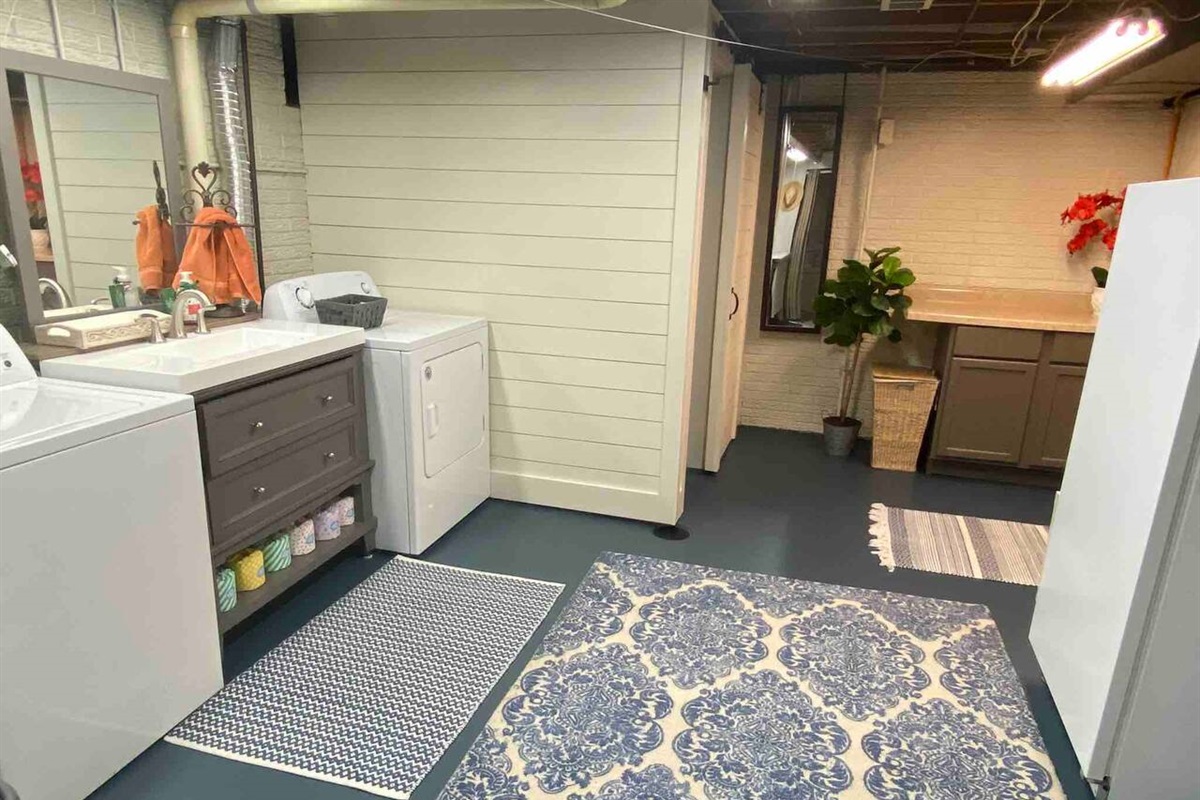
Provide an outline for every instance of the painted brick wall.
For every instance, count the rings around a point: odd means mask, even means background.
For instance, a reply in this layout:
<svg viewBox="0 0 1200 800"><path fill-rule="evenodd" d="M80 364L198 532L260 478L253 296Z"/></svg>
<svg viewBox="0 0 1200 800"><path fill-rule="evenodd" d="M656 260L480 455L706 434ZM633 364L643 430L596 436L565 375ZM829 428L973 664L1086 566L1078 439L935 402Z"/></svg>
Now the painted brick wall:
<svg viewBox="0 0 1200 800"><path fill-rule="evenodd" d="M1193 99L1184 106L1170 173L1171 179L1195 177L1200 177L1200 101Z"/></svg>
<svg viewBox="0 0 1200 800"><path fill-rule="evenodd" d="M127 71L161 78L170 78L170 50L165 28L169 7L167 0L121 0L119 7ZM117 42L113 26L111 8L107 0L58 0L59 19L63 37L64 54L67 60L114 69L118 69ZM7 22L0 34L0 46L53 57L57 55L48 4L43 0L0 0L0 17Z"/></svg>
<svg viewBox="0 0 1200 800"><path fill-rule="evenodd" d="M263 244L264 276L266 283L312 273L312 253L309 225L300 109L286 107L278 19L274 17L248 19L249 78L255 139L255 153L260 210L259 226Z"/></svg>
<svg viewBox="0 0 1200 800"><path fill-rule="evenodd" d="M1090 291L1089 266L1108 261L1103 251L1068 260L1064 245L1070 233L1059 225L1058 214L1077 194L1161 177L1170 115L1152 106L1084 104L1068 106L1038 90L1035 74L945 73L889 76L883 116L896 120L895 142L879 152L872 208L865 239L867 247L901 246L906 263L924 284ZM822 417L835 410L844 352L820 342L819 336L762 332L752 325L746 340L740 424L810 431L820 431ZM845 123L830 253L833 268L854 251L859 232L878 85L876 76L850 76L845 85ZM809 76L770 86L775 98L782 91L788 104L841 104L843 91L842 76ZM912 324L901 346L880 343L876 357L928 364L932 354L933 326ZM764 168L753 286L762 286L771 171ZM864 369L856 393L856 411L869 434L872 413L869 369ZM761 302L756 291L749 318L758 321Z"/></svg>

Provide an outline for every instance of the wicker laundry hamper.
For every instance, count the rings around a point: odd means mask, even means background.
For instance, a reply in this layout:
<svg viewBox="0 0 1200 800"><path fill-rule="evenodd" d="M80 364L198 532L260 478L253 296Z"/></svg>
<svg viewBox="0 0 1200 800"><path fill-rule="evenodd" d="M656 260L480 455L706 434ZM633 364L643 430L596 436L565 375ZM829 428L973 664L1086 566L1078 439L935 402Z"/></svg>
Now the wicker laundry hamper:
<svg viewBox="0 0 1200 800"><path fill-rule="evenodd" d="M872 466L876 468L910 472L915 472L918 458L940 380L930 369L898 365L876 364L872 369L874 392L874 422L872 446Z"/></svg>

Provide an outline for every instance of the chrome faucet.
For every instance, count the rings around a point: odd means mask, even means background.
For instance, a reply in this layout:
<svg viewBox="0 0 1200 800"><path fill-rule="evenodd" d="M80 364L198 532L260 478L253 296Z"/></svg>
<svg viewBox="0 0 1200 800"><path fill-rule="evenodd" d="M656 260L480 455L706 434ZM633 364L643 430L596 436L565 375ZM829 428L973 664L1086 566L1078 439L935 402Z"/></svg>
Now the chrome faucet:
<svg viewBox="0 0 1200 800"><path fill-rule="evenodd" d="M56 280L41 276L38 280L39 291L46 289L50 289L57 297L60 303L60 308L67 308L71 306L71 301L69 296L65 289Z"/></svg>
<svg viewBox="0 0 1200 800"><path fill-rule="evenodd" d="M159 318L155 313L148 312L140 314L137 318L139 320L149 320L149 342L154 344L166 342L159 323Z"/></svg>
<svg viewBox="0 0 1200 800"><path fill-rule="evenodd" d="M189 288L181 291L176 295L171 313L171 321L169 337L179 339L186 338L187 334L184 325L184 317L187 307L187 300L192 299L199 301L200 307L196 315L196 334L209 334L204 313L215 308L208 296L198 289Z"/></svg>

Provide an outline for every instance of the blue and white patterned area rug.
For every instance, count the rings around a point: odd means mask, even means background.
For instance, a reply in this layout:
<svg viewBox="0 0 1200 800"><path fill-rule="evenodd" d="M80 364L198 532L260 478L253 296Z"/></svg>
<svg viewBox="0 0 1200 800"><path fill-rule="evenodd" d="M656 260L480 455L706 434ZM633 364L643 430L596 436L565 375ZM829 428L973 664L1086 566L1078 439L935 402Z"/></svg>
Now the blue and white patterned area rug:
<svg viewBox="0 0 1200 800"><path fill-rule="evenodd" d="M592 568L525 671L507 695L444 790L441 800L823 800L835 798L874 798L878 800L1045 800L1064 797L1018 678L1007 657L996 626L982 606L714 569L630 555L605 554Z"/></svg>
<svg viewBox="0 0 1200 800"><path fill-rule="evenodd" d="M396 557L248 669L170 732L166 741L216 755L352 787L387 797L406 799L461 730L543 621L564 586Z"/></svg>

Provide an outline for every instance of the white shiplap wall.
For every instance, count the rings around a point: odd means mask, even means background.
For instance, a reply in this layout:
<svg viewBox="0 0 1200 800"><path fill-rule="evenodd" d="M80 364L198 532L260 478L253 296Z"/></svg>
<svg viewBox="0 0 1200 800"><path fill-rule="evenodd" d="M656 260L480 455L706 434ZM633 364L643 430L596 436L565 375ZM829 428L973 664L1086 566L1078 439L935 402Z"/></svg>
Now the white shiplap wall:
<svg viewBox="0 0 1200 800"><path fill-rule="evenodd" d="M155 95L55 78L28 76L27 83L49 214L57 216L50 224L55 253L56 271L76 304L85 304L97 298L108 299L107 288L116 274L112 267L126 266L136 286L138 279L134 242L136 231L131 223L137 211L156 202L152 162L163 163L158 104Z"/></svg>
<svg viewBox="0 0 1200 800"><path fill-rule="evenodd" d="M367 14L298 19L303 134L315 270L361 269L371 273L395 307L486 316L490 320L493 492L498 497L673 523L682 509L682 440L686 411L698 185L705 107L701 83L708 55L705 43L571 11L551 9L530 11ZM672 27L703 31L709 6L691 0L633 0L617 12Z"/></svg>

